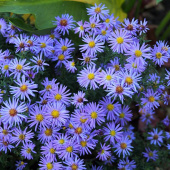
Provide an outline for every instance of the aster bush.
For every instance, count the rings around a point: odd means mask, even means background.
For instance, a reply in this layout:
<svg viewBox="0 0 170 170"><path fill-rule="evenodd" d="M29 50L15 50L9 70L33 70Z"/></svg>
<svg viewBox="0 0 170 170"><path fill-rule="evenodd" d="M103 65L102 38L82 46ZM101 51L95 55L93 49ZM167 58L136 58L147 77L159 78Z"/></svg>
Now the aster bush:
<svg viewBox="0 0 170 170"><path fill-rule="evenodd" d="M170 164L170 157L169 153L170 145L170 133L167 129L170 125L170 120L168 116L153 127L152 123L156 118L156 109L159 108L161 103L168 105L170 97L167 91L170 81L170 71L164 68L164 64L170 57L170 49L167 42L163 41L158 41L154 46L150 46L146 40L145 35L148 29L146 20L142 21L125 19L122 23L113 14L109 15L109 11L104 4L96 5L87 9L88 21L78 21L77 23L71 15L65 14L55 17L53 23L55 27L50 34L42 35L31 35L27 32L20 29L9 23L2 18L0 20L1 45L0 54L0 72L1 76L0 87L1 91L0 98L0 169L15 169L19 170L26 169L55 170L81 170L85 169L100 170L118 169L122 170L143 169L167 168ZM145 124L143 131L139 131L138 126L139 121Z"/></svg>

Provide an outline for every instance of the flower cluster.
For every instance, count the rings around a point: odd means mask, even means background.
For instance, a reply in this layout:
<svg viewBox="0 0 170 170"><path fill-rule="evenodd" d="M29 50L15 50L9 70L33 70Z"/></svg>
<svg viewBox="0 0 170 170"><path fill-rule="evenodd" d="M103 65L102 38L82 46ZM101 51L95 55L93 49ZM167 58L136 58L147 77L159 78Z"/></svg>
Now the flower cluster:
<svg viewBox="0 0 170 170"><path fill-rule="evenodd" d="M1 85L0 102L0 151L5 154L13 153L19 155L15 163L16 169L21 170L30 165L29 161L34 159L38 156L39 163L36 165L41 170L58 170L62 169L75 170L91 169L97 170L116 165L118 169L126 169L130 170L135 169L138 165L134 159L133 155L138 146L134 145L136 137L134 128L130 123L133 119L132 102L138 109L138 111L141 115L140 120L144 122L148 125L155 119L155 111L160 105L161 100L166 104L168 104L170 97L166 91L166 87L170 85L170 71L166 70L166 75L157 73L156 66L161 67L170 57L170 49L166 42L162 41L158 42L152 47L145 42L141 37L146 33L148 29L146 20L142 21L126 19L121 23L113 14L109 15L109 10L102 4L96 5L86 10L89 17L89 21L78 21L77 24L69 14L64 14L55 18L54 25L57 27L48 35L39 36L35 35L28 35L11 24L7 24L4 19L0 19L0 32L5 39L8 45L14 47L15 51L10 50L13 48L0 50ZM153 128L152 132L148 132L145 141L148 142L148 146L157 146L161 147L164 139L170 139L169 131L165 137L163 131L157 128ZM147 162L151 160L154 161L158 158L157 150L152 150L148 147L139 154L144 157ZM70 30L74 31L84 43L78 47L74 44L74 40L70 39L69 34ZM170 126L170 121L168 117L161 122L166 126ZM88 156L91 158L90 165Z"/></svg>

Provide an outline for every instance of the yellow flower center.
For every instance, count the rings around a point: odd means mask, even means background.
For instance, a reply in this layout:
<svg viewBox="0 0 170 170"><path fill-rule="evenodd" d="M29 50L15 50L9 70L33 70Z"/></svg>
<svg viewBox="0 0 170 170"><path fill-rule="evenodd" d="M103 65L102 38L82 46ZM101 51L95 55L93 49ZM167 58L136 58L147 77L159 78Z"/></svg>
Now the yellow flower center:
<svg viewBox="0 0 170 170"><path fill-rule="evenodd" d="M160 59L162 56L163 55L159 52L156 53L156 58Z"/></svg>
<svg viewBox="0 0 170 170"><path fill-rule="evenodd" d="M116 134L115 130L111 130L110 133L111 136L115 136Z"/></svg>
<svg viewBox="0 0 170 170"><path fill-rule="evenodd" d="M149 102L154 102L155 100L156 99L152 96L151 96L148 98Z"/></svg>
<svg viewBox="0 0 170 170"><path fill-rule="evenodd" d="M41 46L39 47L44 48L46 47L46 44L45 43L41 43Z"/></svg>
<svg viewBox="0 0 170 170"><path fill-rule="evenodd" d="M110 104L107 105L107 109L110 111L112 111L114 109L114 105L110 103Z"/></svg>
<svg viewBox="0 0 170 170"><path fill-rule="evenodd" d="M117 39L117 43L120 44L121 44L125 41L124 40L122 37L118 37Z"/></svg>
<svg viewBox="0 0 170 170"><path fill-rule="evenodd" d="M70 128L71 128L72 130L73 126L70 122L69 127Z"/></svg>
<svg viewBox="0 0 170 170"><path fill-rule="evenodd" d="M153 157L153 152L149 152L148 156L149 154L149 157Z"/></svg>
<svg viewBox="0 0 170 170"><path fill-rule="evenodd" d="M75 62L72 62L71 65L73 68L75 66Z"/></svg>
<svg viewBox="0 0 170 170"><path fill-rule="evenodd" d="M58 101L62 99L62 96L60 94L56 94L55 97L56 100Z"/></svg>
<svg viewBox="0 0 170 170"><path fill-rule="evenodd" d="M9 112L10 116L14 117L17 113L17 110L15 109L10 109Z"/></svg>
<svg viewBox="0 0 170 170"><path fill-rule="evenodd" d="M60 25L63 26L67 26L67 20L66 19L62 19L60 22Z"/></svg>
<svg viewBox="0 0 170 170"><path fill-rule="evenodd" d="M28 87L27 89L27 84L26 86L25 84L21 86L20 89L23 93L24 92L27 91Z"/></svg>
<svg viewBox="0 0 170 170"><path fill-rule="evenodd" d="M101 33L102 35L106 35L106 31L104 30L102 30Z"/></svg>
<svg viewBox="0 0 170 170"><path fill-rule="evenodd" d="M126 149L127 148L127 144L125 143L121 143L120 147L123 149Z"/></svg>
<svg viewBox="0 0 170 170"><path fill-rule="evenodd" d="M27 153L31 153L31 149L29 147L26 151Z"/></svg>
<svg viewBox="0 0 170 170"><path fill-rule="evenodd" d="M165 45L164 47L163 45L162 50L168 51L168 49Z"/></svg>
<svg viewBox="0 0 170 170"><path fill-rule="evenodd" d="M116 92L119 93L119 94L123 92L123 88L121 86L117 86L116 88Z"/></svg>
<svg viewBox="0 0 170 170"><path fill-rule="evenodd" d="M51 113L51 114L53 117L54 118L58 118L60 114L58 110L53 110Z"/></svg>
<svg viewBox="0 0 170 170"><path fill-rule="evenodd" d="M120 118L124 118L125 116L124 112L123 114L122 112L119 116Z"/></svg>
<svg viewBox="0 0 170 170"><path fill-rule="evenodd" d="M153 138L155 140L157 140L159 136L158 135L154 135Z"/></svg>
<svg viewBox="0 0 170 170"><path fill-rule="evenodd" d="M77 165L73 163L71 167L72 169L73 170L77 170L78 168L78 166Z"/></svg>
<svg viewBox="0 0 170 170"><path fill-rule="evenodd" d="M52 86L51 85L47 85L46 88L46 90L50 91L48 90L52 89Z"/></svg>
<svg viewBox="0 0 170 170"><path fill-rule="evenodd" d="M101 150L101 154L104 154L105 150L103 150L105 149Z"/></svg>
<svg viewBox="0 0 170 170"><path fill-rule="evenodd" d="M62 144L66 141L64 139L60 139L59 142L61 144Z"/></svg>
<svg viewBox="0 0 170 170"><path fill-rule="evenodd" d="M86 57L85 60L86 63L89 63L90 61L90 57Z"/></svg>
<svg viewBox="0 0 170 170"><path fill-rule="evenodd" d="M92 23L91 26L91 28L95 28L96 24L95 26L95 23Z"/></svg>
<svg viewBox="0 0 170 170"><path fill-rule="evenodd" d="M55 153L55 149L54 148L50 148L50 153L54 154Z"/></svg>
<svg viewBox="0 0 170 170"><path fill-rule="evenodd" d="M58 56L58 59L61 61L63 61L65 57L62 53L61 55Z"/></svg>
<svg viewBox="0 0 170 170"><path fill-rule="evenodd" d="M22 160L20 164L23 165L24 165L24 162Z"/></svg>
<svg viewBox="0 0 170 170"><path fill-rule="evenodd" d="M125 82L129 85L131 85L133 83L133 79L130 77L126 77Z"/></svg>
<svg viewBox="0 0 170 170"><path fill-rule="evenodd" d="M111 22L110 21L110 19L108 18L104 21L107 23Z"/></svg>
<svg viewBox="0 0 170 170"><path fill-rule="evenodd" d="M88 79L91 80L95 78L95 77L94 73L89 73L88 75Z"/></svg>
<svg viewBox="0 0 170 170"><path fill-rule="evenodd" d="M137 68L137 64L133 63L132 62L132 67L135 68Z"/></svg>
<svg viewBox="0 0 170 170"><path fill-rule="evenodd" d="M44 118L42 114L37 114L36 116L36 120L40 122L43 121Z"/></svg>
<svg viewBox="0 0 170 170"><path fill-rule="evenodd" d="M95 47L95 43L96 42L92 41L88 43L89 47L91 48Z"/></svg>
<svg viewBox="0 0 170 170"><path fill-rule="evenodd" d="M24 134L20 134L19 137L20 140L24 140L25 139L25 135Z"/></svg>
<svg viewBox="0 0 170 170"><path fill-rule="evenodd" d="M79 127L75 129L75 133L80 134L82 133L82 129L83 128Z"/></svg>
<svg viewBox="0 0 170 170"><path fill-rule="evenodd" d="M24 67L22 65L18 64L16 67L17 70L20 70Z"/></svg>
<svg viewBox="0 0 170 170"><path fill-rule="evenodd" d="M80 121L81 123L85 123L87 120L88 119L83 119L81 116Z"/></svg>
<svg viewBox="0 0 170 170"><path fill-rule="evenodd" d="M62 51L66 51L67 50L67 46L62 46L61 50L62 48Z"/></svg>
<svg viewBox="0 0 170 170"><path fill-rule="evenodd" d="M50 36L51 39L54 39L55 37L54 33L53 35L52 33Z"/></svg>
<svg viewBox="0 0 170 170"><path fill-rule="evenodd" d="M50 129L47 128L44 133L45 133L46 136L51 136L52 134L52 129L48 128Z"/></svg>
<svg viewBox="0 0 170 170"><path fill-rule="evenodd" d="M4 70L8 70L9 69L9 65L4 65Z"/></svg>
<svg viewBox="0 0 170 170"><path fill-rule="evenodd" d="M87 145L87 141L81 141L80 143L82 147L85 147Z"/></svg>
<svg viewBox="0 0 170 170"><path fill-rule="evenodd" d="M106 77L107 78L105 79L110 81L112 78L112 76L111 75L107 75Z"/></svg>
<svg viewBox="0 0 170 170"><path fill-rule="evenodd" d="M66 148L66 151L70 153L73 151L73 147L71 146L70 146Z"/></svg>
<svg viewBox="0 0 170 170"><path fill-rule="evenodd" d="M3 131L2 129L2 133L5 135L9 134L8 133L8 131L4 129Z"/></svg>
<svg viewBox="0 0 170 170"><path fill-rule="evenodd" d="M96 112L92 112L91 114L91 118L94 119L96 119L98 116Z"/></svg>
<svg viewBox="0 0 170 170"><path fill-rule="evenodd" d="M136 50L135 53L136 58L137 57L141 57L142 56L142 52L140 50Z"/></svg>
<svg viewBox="0 0 170 170"><path fill-rule="evenodd" d="M41 66L43 62L41 61L43 60L38 60L37 63L37 65Z"/></svg>
<svg viewBox="0 0 170 170"><path fill-rule="evenodd" d="M47 170L49 170L53 168L53 167L52 163L48 163L46 164Z"/></svg>
<svg viewBox="0 0 170 170"><path fill-rule="evenodd" d="M115 70L118 71L120 70L120 66L118 65L114 65Z"/></svg>
<svg viewBox="0 0 170 170"><path fill-rule="evenodd" d="M95 11L97 14L101 12L101 8L100 7L96 7L98 8L95 8Z"/></svg>
<svg viewBox="0 0 170 170"><path fill-rule="evenodd" d="M84 28L83 26L82 26L80 26L80 30L82 30L83 32Z"/></svg>

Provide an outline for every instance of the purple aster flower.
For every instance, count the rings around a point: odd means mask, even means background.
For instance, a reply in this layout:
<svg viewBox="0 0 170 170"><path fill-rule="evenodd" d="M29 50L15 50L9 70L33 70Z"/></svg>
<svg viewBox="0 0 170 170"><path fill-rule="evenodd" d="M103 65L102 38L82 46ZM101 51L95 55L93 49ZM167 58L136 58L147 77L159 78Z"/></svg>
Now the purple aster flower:
<svg viewBox="0 0 170 170"><path fill-rule="evenodd" d="M51 94L51 91L53 91L56 85L56 83L55 85L56 81L58 80L53 78L50 82L48 78L49 77L45 77L45 81L44 79L42 83L41 84L46 88L38 92L44 97L42 98L45 98Z"/></svg>
<svg viewBox="0 0 170 170"><path fill-rule="evenodd" d="M108 29L108 30L111 29L111 31L114 26L115 22L114 18L115 20L114 15L115 14L110 14L112 15L104 15L102 26Z"/></svg>
<svg viewBox="0 0 170 170"><path fill-rule="evenodd" d="M96 90L94 89L98 88L97 82L98 80L100 68L96 70L96 66L94 64L93 66L89 66L86 68L83 69L83 71L82 69L78 75L77 80L78 82L81 86L86 88L86 90L89 85L90 85L90 89Z"/></svg>
<svg viewBox="0 0 170 170"><path fill-rule="evenodd" d="M26 75L27 73L26 78L31 81L36 77L34 76L38 73L36 73L32 70L28 70L27 72L26 70ZM28 76L27 77L27 75L28 75Z"/></svg>
<svg viewBox="0 0 170 170"><path fill-rule="evenodd" d="M72 41L67 38L63 39L61 38L60 40L56 42L55 47L54 47L56 52L62 54L69 54L74 51L75 48L73 46L74 44L70 42Z"/></svg>
<svg viewBox="0 0 170 170"><path fill-rule="evenodd" d="M33 59L29 59L34 63L32 64L36 64L32 66L32 69L38 71L36 72L43 71L44 71L44 66L49 66L49 64L45 63L44 59L42 59L42 53L40 53L40 55L36 57L34 56L33 55Z"/></svg>
<svg viewBox="0 0 170 170"><path fill-rule="evenodd" d="M41 154L51 161L56 161L57 160L56 157L56 148L54 144L54 141L51 142L43 144L45 145L41 147Z"/></svg>
<svg viewBox="0 0 170 170"><path fill-rule="evenodd" d="M163 95L163 100L165 105L168 105L170 101L170 96L167 92L166 90L165 93Z"/></svg>
<svg viewBox="0 0 170 170"><path fill-rule="evenodd" d="M64 161L64 164L68 165L64 167L67 168L64 170L82 170L86 169L85 164L84 166L84 161L80 159L76 156L75 158L73 157L69 158L69 159Z"/></svg>
<svg viewBox="0 0 170 170"><path fill-rule="evenodd" d="M140 23L138 26L139 35L143 34L141 33L146 33L149 29L147 25L147 22L145 18L143 22L141 20Z"/></svg>
<svg viewBox="0 0 170 170"><path fill-rule="evenodd" d="M147 140L150 140L150 143L156 145L158 144L160 147L162 142L163 144L163 140L164 136L161 136L163 133L162 129L159 133L157 127L155 130L154 128L152 132L148 132L149 136L150 135L152 136L147 137Z"/></svg>
<svg viewBox="0 0 170 170"><path fill-rule="evenodd" d="M79 26L74 29L76 34L77 33L79 32L79 37L83 37L85 34L85 28L82 20L77 22L78 25Z"/></svg>
<svg viewBox="0 0 170 170"><path fill-rule="evenodd" d="M80 108L84 106L84 102L88 101L85 97L85 93L82 91L78 91L77 95L76 93L73 93L74 96L72 98L72 102L71 103L77 107L75 108Z"/></svg>
<svg viewBox="0 0 170 170"><path fill-rule="evenodd" d="M53 30L56 31L57 31L62 34L65 35L65 33L69 34L69 30L75 27L76 26L72 23L76 22L73 20L73 16L69 16L69 14L62 14L61 18L58 16L54 18L58 21L53 21L55 26L56 25L57 25L55 29Z"/></svg>
<svg viewBox="0 0 170 170"><path fill-rule="evenodd" d="M53 141L56 137L57 134L58 136L58 132L60 129L56 127L47 126L49 127L45 128L47 127L43 128L45 127L39 128L40 130L38 136L38 141L39 139L41 143L49 142Z"/></svg>
<svg viewBox="0 0 170 170"><path fill-rule="evenodd" d="M31 63L25 63L26 61L26 59L21 60L20 58L19 60L16 58L12 60L9 64L9 68L11 72L10 76L13 75L15 76L13 77L19 79L21 77L21 73L23 73L23 74L28 76L26 71L29 70L30 70L31 67L28 65Z"/></svg>
<svg viewBox="0 0 170 170"><path fill-rule="evenodd" d="M121 152L123 155L123 159L126 155L130 155L130 152L128 151L132 151L133 146L132 148L131 143L133 141L129 140L127 136L122 136L121 140L116 144L114 148L116 148L115 152L117 152L117 155L120 157Z"/></svg>
<svg viewBox="0 0 170 170"><path fill-rule="evenodd" d="M27 38L27 46L28 46L30 51L34 54L37 54L37 51L39 51L38 42L39 38L38 40L38 36L34 35L33 35Z"/></svg>
<svg viewBox="0 0 170 170"><path fill-rule="evenodd" d="M46 36L40 36L37 41L38 41L38 45L39 49L37 52L38 53L36 54L41 53L46 57L49 57L47 56L51 55L53 49L54 49L53 45L53 41L50 37L45 35Z"/></svg>
<svg viewBox="0 0 170 170"><path fill-rule="evenodd" d="M12 95L13 93L14 97L21 97L21 99L25 100L26 97L29 101L31 100L29 96L30 95L34 97L36 95L32 92L36 92L38 91L34 89L38 87L38 85L37 84L33 84L35 83L33 82L26 81L26 78L24 74L21 78L21 81L19 78L17 81L13 81L20 87L10 86L11 91L10 91Z"/></svg>
<svg viewBox="0 0 170 170"><path fill-rule="evenodd" d="M107 96L114 97L115 100L118 96L123 104L124 96L128 96L128 97L132 98L132 96L134 92L132 92L130 87L126 87L124 83L124 81L120 80L119 76L118 79L117 77L118 81L116 81L110 85L108 86L106 91L108 92Z"/></svg>
<svg viewBox="0 0 170 170"><path fill-rule="evenodd" d="M84 53L82 53L82 57L84 58L79 58L77 59L84 61L80 64L83 65L88 65L86 66L90 65L94 65L96 64L92 61L96 61L97 59L97 55L91 55Z"/></svg>
<svg viewBox="0 0 170 170"><path fill-rule="evenodd" d="M65 124L67 120L69 117L69 111L67 111L65 105L59 102L53 102L48 104L47 103L46 109L46 113L47 111L46 117L48 120L48 122L49 120L51 125L52 123L52 127L55 126L60 127Z"/></svg>
<svg viewBox="0 0 170 170"><path fill-rule="evenodd" d="M50 161L50 160L44 157L40 157L39 170L63 170L63 167L61 163L59 162Z"/></svg>
<svg viewBox="0 0 170 170"><path fill-rule="evenodd" d="M150 148L145 148L146 152L142 152L142 153L145 158L147 158L147 163L150 159L151 160L155 161L158 157L157 151L156 150L152 151L151 150Z"/></svg>
<svg viewBox="0 0 170 170"><path fill-rule="evenodd" d="M19 142L26 143L31 142L30 138L31 140L34 136L34 133L30 130L31 131L27 131L27 127L22 131L19 126L19 128L18 128L16 128L13 130L13 134L11 139L12 143L16 143L16 147L17 146L21 143Z"/></svg>
<svg viewBox="0 0 170 170"><path fill-rule="evenodd" d="M68 72L75 73L75 72L77 69L75 65L75 61L73 60L71 61L66 61L65 63L65 67Z"/></svg>
<svg viewBox="0 0 170 170"><path fill-rule="evenodd" d="M144 64L144 65L140 63L140 65L138 62L138 64L134 62L130 61L126 64L125 63L125 68L129 69L127 70L132 70L134 72L140 73L144 72L146 68L146 64Z"/></svg>
<svg viewBox="0 0 170 170"><path fill-rule="evenodd" d="M99 86L103 85L103 88L107 88L108 85L112 84L113 80L115 77L114 73L114 69L110 68L108 68L108 70L107 68L105 72L103 69L100 73L99 71L99 76L97 82L101 85Z"/></svg>
<svg viewBox="0 0 170 170"><path fill-rule="evenodd" d="M97 31L100 27L100 22L99 24L100 20L93 17L89 19L89 22L85 21L84 25L85 29L85 32L87 32L91 35L96 35Z"/></svg>
<svg viewBox="0 0 170 170"><path fill-rule="evenodd" d="M108 15L109 11L110 10L106 9L105 5L101 3L98 5L95 3L95 5L90 8L87 8L87 14L91 16L89 17L93 17L98 19L101 18L101 19L104 18L104 15Z"/></svg>
<svg viewBox="0 0 170 170"><path fill-rule="evenodd" d="M0 31L2 35L5 35L7 27L7 25L4 19L2 18L0 18Z"/></svg>
<svg viewBox="0 0 170 170"><path fill-rule="evenodd" d="M14 122L15 126L17 123L18 125L22 123L25 118L26 120L26 116L21 113L25 112L27 110L27 106L22 102L21 101L18 105L19 100L14 98L12 98L12 102L10 98L8 103L8 101L3 102L3 103L5 106L6 107L2 106L2 108L0 110L2 122L5 124L13 125Z"/></svg>
<svg viewBox="0 0 170 170"><path fill-rule="evenodd" d="M112 123L107 123L106 125L108 126L103 128L105 137L104 140L106 141L110 140L110 142L114 145L115 145L115 141L116 141L118 142L122 137L123 132L121 131L122 129L123 128L119 126L121 125L119 124L116 125L113 121Z"/></svg>
<svg viewBox="0 0 170 170"><path fill-rule="evenodd" d="M101 148L96 157L97 158L99 158L99 160L105 161L111 156L111 152L110 149L111 149L110 145L106 146L106 143L103 144L103 146L100 142Z"/></svg>
<svg viewBox="0 0 170 170"><path fill-rule="evenodd" d="M145 98L141 98L141 104L144 105L144 108L153 109L154 109L154 107L158 108L159 104L158 101L160 98L160 94L157 93L159 92L154 92L153 89L147 89L147 91L145 92L143 92Z"/></svg>
<svg viewBox="0 0 170 170"><path fill-rule="evenodd" d="M76 143L78 142L73 142L71 139L67 141L66 144L61 147L58 151L58 155L60 159L65 160L63 159L68 160L70 158L74 158L72 157L77 156L78 151L79 153L79 149L80 149L78 144Z"/></svg>
<svg viewBox="0 0 170 170"><path fill-rule="evenodd" d="M162 47L160 46L156 46L155 44L154 49L153 47L151 54L152 52L152 59L156 65L157 63L161 68L161 64L162 66L165 62L169 62L168 61L169 56L165 55L167 54L166 51L162 50Z"/></svg>
<svg viewBox="0 0 170 170"><path fill-rule="evenodd" d="M1 124L0 129L0 140L4 140L5 141L10 139L11 138L13 129L11 129L11 125L5 124L3 124L3 128Z"/></svg>
<svg viewBox="0 0 170 170"><path fill-rule="evenodd" d="M34 150L35 144L31 143L23 143L23 145L21 149L21 156L22 156L26 159L31 160L29 159L33 159L33 156L30 154L35 153L36 153Z"/></svg>
<svg viewBox="0 0 170 170"><path fill-rule="evenodd" d="M67 91L67 87L63 85L58 83L52 91L48 97L49 101L52 102L60 102L66 105L68 105L70 100L70 97L69 97L71 93L70 94L68 89Z"/></svg>
<svg viewBox="0 0 170 170"><path fill-rule="evenodd" d="M114 52L122 53L127 51L130 47L130 45L129 45L132 41L132 39L130 35L126 30L122 29L118 30L115 30L115 32L112 32L108 40L109 40L110 45L108 45L112 47L111 48L113 51Z"/></svg>
<svg viewBox="0 0 170 170"><path fill-rule="evenodd" d="M120 110L120 111L117 117L115 122L118 123L122 124L120 125L122 126L126 125L129 121L131 121L132 116L133 116L129 107L124 105Z"/></svg>
<svg viewBox="0 0 170 170"><path fill-rule="evenodd" d="M135 92L139 91L136 89L140 89L140 87L138 83L141 79L140 74L137 74L137 72L134 72L132 69L128 71L128 70L125 69L121 71L120 74L119 74L122 79L122 80L125 84L127 87L131 87L131 90L132 88Z"/></svg>
<svg viewBox="0 0 170 170"><path fill-rule="evenodd" d="M6 155L8 150L11 152L11 149L16 147L13 146L12 144L11 146L12 142L11 138L8 140L0 140L0 151L4 151Z"/></svg>
<svg viewBox="0 0 170 170"><path fill-rule="evenodd" d="M150 59L151 59L151 53L150 55L151 48L149 47L147 47L147 44L146 46L144 42L141 47L139 42L132 42L134 43L130 44L130 46L128 50L126 51L125 55L129 56L131 57L128 57L127 61L129 62L133 62L138 65L143 65L144 67L145 63L146 65L145 58Z"/></svg>
<svg viewBox="0 0 170 170"><path fill-rule="evenodd" d="M88 114L88 122L91 128L95 128L97 122L98 125L101 125L105 120L104 118L106 114L103 113L103 109L99 106L100 105L93 102L90 102L92 103L88 103L85 107L85 110Z"/></svg>
<svg viewBox="0 0 170 170"><path fill-rule="evenodd" d="M166 69L167 74L166 75L165 79L168 80L167 85L168 86L170 86L170 71L169 71Z"/></svg>
<svg viewBox="0 0 170 170"><path fill-rule="evenodd" d="M170 122L170 120L167 114L166 119L165 117L162 121L165 126L169 126Z"/></svg>
<svg viewBox="0 0 170 170"><path fill-rule="evenodd" d="M118 165L119 167L121 165L126 166L127 169L131 170L136 169L136 164L135 166L136 162L133 160L130 161L128 157L127 156L125 160L120 160L120 161Z"/></svg>
<svg viewBox="0 0 170 170"><path fill-rule="evenodd" d="M110 60L110 64L109 62L107 66L110 68L114 69L115 72L120 71L122 69L120 63L119 62L119 58L117 57L115 57L114 60Z"/></svg>
<svg viewBox="0 0 170 170"><path fill-rule="evenodd" d="M100 29L97 30L97 34L98 34L101 40L101 41L106 42L108 41L108 38L111 33L112 30L111 29L107 29L107 27L105 26L101 26Z"/></svg>
<svg viewBox="0 0 170 170"><path fill-rule="evenodd" d="M121 106L118 102L114 103L114 99L113 101L110 97L102 97L104 98L100 101L99 102L100 105L103 109L104 110L103 113L107 115L107 120L115 120L115 115L120 115L117 113L121 111L120 110Z"/></svg>
<svg viewBox="0 0 170 170"><path fill-rule="evenodd" d="M153 116L155 114L153 110L146 110L143 114L142 112L142 116L140 118L142 122L146 122L147 125L151 123L151 121L155 119Z"/></svg>
<svg viewBox="0 0 170 170"><path fill-rule="evenodd" d="M37 127L40 127L40 129L44 127L47 127L47 124L49 124L49 120L46 118L47 114L46 112L46 108L47 107L43 106L34 105L34 106L30 108L29 112L29 116L30 116L28 120L29 126L32 127L35 125L35 132L37 129Z"/></svg>
<svg viewBox="0 0 170 170"><path fill-rule="evenodd" d="M18 52L27 51L29 49L27 45L27 38L26 34L20 34L19 36L13 37L9 40L9 43L15 44L16 52L17 53Z"/></svg>
<svg viewBox="0 0 170 170"><path fill-rule="evenodd" d="M104 46L104 42L102 42L99 35L95 37L95 35L92 36L86 35L83 37L83 41L88 44L80 45L81 48L80 49L81 53L82 52L86 51L86 54L94 55L95 54L98 52L103 52L104 50L103 51Z"/></svg>
<svg viewBox="0 0 170 170"><path fill-rule="evenodd" d="M61 148L68 142L69 138L70 137L66 134L65 134L61 133L63 134L59 134L56 136L56 140L53 140L54 144L53 142L55 148L56 148L57 151L61 149L59 148Z"/></svg>
<svg viewBox="0 0 170 170"><path fill-rule="evenodd" d="M15 163L16 167L16 170L23 170L27 164L26 162L22 161L16 161L16 165Z"/></svg>

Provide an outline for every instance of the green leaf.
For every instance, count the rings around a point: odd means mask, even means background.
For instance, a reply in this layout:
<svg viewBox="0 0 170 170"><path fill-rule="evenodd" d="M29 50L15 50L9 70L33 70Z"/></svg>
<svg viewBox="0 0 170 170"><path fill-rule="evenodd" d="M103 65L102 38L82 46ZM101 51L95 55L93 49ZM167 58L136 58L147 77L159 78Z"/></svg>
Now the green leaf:
<svg viewBox="0 0 170 170"><path fill-rule="evenodd" d="M129 13L133 7L136 1L137 0L124 0L126 1L122 4L122 8L124 12Z"/></svg>
<svg viewBox="0 0 170 170"><path fill-rule="evenodd" d="M87 20L88 18L87 14L86 13L86 8L90 5L80 2L74 2L58 0L17 0L19 1L14 0L10 0L8 1L1 1L0 4L0 12L12 12L18 14L34 14L34 15L36 19L35 24L36 28L40 30L54 27L53 22L51 21L55 21L55 16L61 16L61 14L69 13L67 14L72 15L76 21L83 20Z"/></svg>
<svg viewBox="0 0 170 170"><path fill-rule="evenodd" d="M162 0L156 0L156 4L160 3Z"/></svg>

